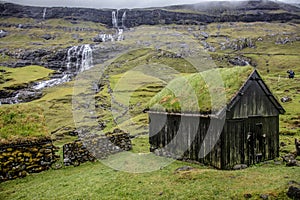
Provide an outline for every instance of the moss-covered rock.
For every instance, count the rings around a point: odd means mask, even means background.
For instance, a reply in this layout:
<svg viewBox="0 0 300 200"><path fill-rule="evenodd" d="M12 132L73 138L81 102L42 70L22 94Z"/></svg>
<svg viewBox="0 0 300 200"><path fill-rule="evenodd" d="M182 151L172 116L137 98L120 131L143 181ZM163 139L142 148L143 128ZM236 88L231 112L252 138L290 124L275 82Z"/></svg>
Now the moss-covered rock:
<svg viewBox="0 0 300 200"><path fill-rule="evenodd" d="M52 143L51 139L44 137L42 138L24 138L10 141L6 140L0 142L0 182L7 180L25 176L29 173L34 173L43 171L49 169L53 163L57 161L58 157L55 153L57 149Z"/></svg>

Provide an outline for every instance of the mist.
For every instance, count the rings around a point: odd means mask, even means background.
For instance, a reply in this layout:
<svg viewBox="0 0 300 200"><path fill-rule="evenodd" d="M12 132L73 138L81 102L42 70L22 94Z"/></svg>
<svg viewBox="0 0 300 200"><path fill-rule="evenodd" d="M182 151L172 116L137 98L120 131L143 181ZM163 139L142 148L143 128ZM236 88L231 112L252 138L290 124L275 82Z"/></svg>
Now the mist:
<svg viewBox="0 0 300 200"><path fill-rule="evenodd" d="M214 1L248 1L246 0L184 0L186 1L178 0L123 0L111 0L107 1L91 0L48 0L44 1L38 0L5 0L5 2L16 3L16 4L36 6L49 7L78 7L101 8L134 8L157 7L173 5L189 4L205 2ZM299 3L299 0L272 0L275 1L289 3Z"/></svg>

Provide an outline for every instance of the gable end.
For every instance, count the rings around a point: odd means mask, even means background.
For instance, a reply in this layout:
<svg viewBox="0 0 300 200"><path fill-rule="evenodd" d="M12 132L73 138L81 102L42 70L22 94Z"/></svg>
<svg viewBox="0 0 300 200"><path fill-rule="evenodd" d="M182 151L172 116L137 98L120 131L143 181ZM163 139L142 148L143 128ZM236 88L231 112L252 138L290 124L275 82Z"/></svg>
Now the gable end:
<svg viewBox="0 0 300 200"><path fill-rule="evenodd" d="M258 72L254 70L247 80L233 98L230 102L227 107L227 111L233 113L233 118L242 118L247 117L252 115L269 116L275 116L279 114L283 114L285 111L276 98L271 92L270 90L262 79Z"/></svg>

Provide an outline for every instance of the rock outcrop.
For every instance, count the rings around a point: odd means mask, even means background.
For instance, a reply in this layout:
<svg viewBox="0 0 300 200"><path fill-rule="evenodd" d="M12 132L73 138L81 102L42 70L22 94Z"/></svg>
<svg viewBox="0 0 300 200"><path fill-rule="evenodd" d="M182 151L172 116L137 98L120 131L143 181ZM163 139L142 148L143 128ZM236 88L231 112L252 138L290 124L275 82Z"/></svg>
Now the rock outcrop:
<svg viewBox="0 0 300 200"><path fill-rule="evenodd" d="M122 22L125 27L132 27L142 25L173 24L198 24L216 22L233 22L240 21L244 22L265 21L279 21L286 22L292 20L300 19L298 12L300 11L298 7L278 2L266 1L248 1L244 2L237 2L236 4L230 3L231 7L228 7L229 2L214 2L209 4L203 3L192 5L186 5L172 6L163 8L135 9L122 9L117 12L122 13L126 12L126 20ZM61 7L57 7L47 8L47 12L45 15L43 7L24 6L8 3L2 3L0 6L0 17L16 17L20 18L24 17L42 20L46 19L61 18L75 21L78 20L90 21L104 24L110 27L113 27L112 18L112 9L73 8ZM120 18L118 21L121 23L121 14L116 17ZM271 12L276 10L285 12ZM178 12L178 10L184 10L184 12Z"/></svg>

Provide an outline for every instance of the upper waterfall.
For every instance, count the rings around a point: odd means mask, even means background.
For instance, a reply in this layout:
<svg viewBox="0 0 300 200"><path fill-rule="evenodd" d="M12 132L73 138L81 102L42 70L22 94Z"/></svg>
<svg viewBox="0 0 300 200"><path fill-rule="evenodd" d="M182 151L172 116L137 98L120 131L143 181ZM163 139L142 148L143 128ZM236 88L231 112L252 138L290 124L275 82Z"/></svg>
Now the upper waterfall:
<svg viewBox="0 0 300 200"><path fill-rule="evenodd" d="M45 20L47 8L44 8L43 11L43 20Z"/></svg>
<svg viewBox="0 0 300 200"><path fill-rule="evenodd" d="M122 28L126 28L125 25L126 16L126 12L125 10L122 16Z"/></svg>

